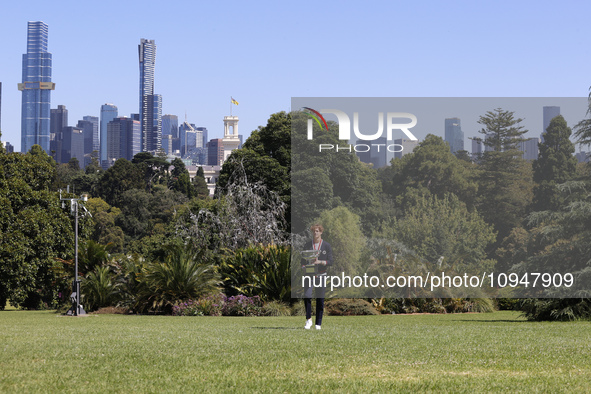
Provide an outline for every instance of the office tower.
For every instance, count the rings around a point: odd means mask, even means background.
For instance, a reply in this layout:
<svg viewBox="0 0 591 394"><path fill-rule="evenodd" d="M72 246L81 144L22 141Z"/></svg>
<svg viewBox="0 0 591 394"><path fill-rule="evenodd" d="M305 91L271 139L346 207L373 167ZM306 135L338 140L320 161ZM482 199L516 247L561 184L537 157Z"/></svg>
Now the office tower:
<svg viewBox="0 0 591 394"><path fill-rule="evenodd" d="M91 161L92 152L97 150L93 149L95 133L95 125L97 130L96 134L98 134L98 122L98 117L95 117L97 121L96 123L92 121L88 120L79 120L76 126L77 128L81 129L84 137L84 162L81 162L80 165L86 167ZM86 116L83 118L91 118Z"/></svg>
<svg viewBox="0 0 591 394"><path fill-rule="evenodd" d="M178 116L174 115L167 114L162 116L162 136L171 135L173 139L178 137Z"/></svg>
<svg viewBox="0 0 591 394"><path fill-rule="evenodd" d="M393 143L400 146L393 147L396 151L394 155L395 158L401 158L405 155L413 152L414 149L418 146L419 142L420 141L416 141L408 139L395 139Z"/></svg>
<svg viewBox="0 0 591 394"><path fill-rule="evenodd" d="M455 153L460 150L464 150L464 134L461 128L460 118L446 118L445 121L445 140L449 145L452 153L456 154Z"/></svg>
<svg viewBox="0 0 591 394"><path fill-rule="evenodd" d="M78 160L80 167L84 167L84 137L83 130L76 127L66 126L63 130L63 139L62 144L61 157L62 163L68 163L70 159L75 158Z"/></svg>
<svg viewBox="0 0 591 394"><path fill-rule="evenodd" d="M224 160L224 148L222 139L213 139L207 143L208 155L208 165L221 166Z"/></svg>
<svg viewBox="0 0 591 394"><path fill-rule="evenodd" d="M165 153L169 156L173 154L172 143L172 135L163 135L162 140L162 148Z"/></svg>
<svg viewBox="0 0 591 394"><path fill-rule="evenodd" d="M161 148L162 123L161 125L162 96L154 94L154 76L156 49L155 41L142 38L138 47L139 57L140 79L140 95L139 99L140 117L143 143L142 150L148 152L154 152Z"/></svg>
<svg viewBox="0 0 591 394"><path fill-rule="evenodd" d="M196 141L194 140L196 137L196 126L185 121L179 126L179 130L180 150L181 157L185 157L189 152L192 147L196 147Z"/></svg>
<svg viewBox="0 0 591 394"><path fill-rule="evenodd" d="M84 116L82 121L89 122L93 125L92 128L92 146L90 154L94 151L100 152L100 145L99 122L99 118L95 116Z"/></svg>
<svg viewBox="0 0 591 394"><path fill-rule="evenodd" d="M23 55L22 72L22 82L17 85L22 94L21 127L21 152L27 153L33 145L38 144L50 155L50 92L55 89L55 84L51 82L52 62L52 55L47 51L48 37L48 25L38 20L37 22L28 22L27 53Z"/></svg>
<svg viewBox="0 0 591 394"><path fill-rule="evenodd" d="M539 149L538 145L541 139L538 138L530 138L520 142L519 141L518 148L523 154L523 159L532 161L538 159L539 153Z"/></svg>
<svg viewBox="0 0 591 394"><path fill-rule="evenodd" d="M208 137L208 132L207 128L203 127L200 127L196 129L202 132L203 143L202 141L202 147L206 148L209 140Z"/></svg>
<svg viewBox="0 0 591 394"><path fill-rule="evenodd" d="M550 123L553 118L560 115L560 107L558 106L544 106L543 109L543 129L541 133L541 142L544 142L544 135Z"/></svg>
<svg viewBox="0 0 591 394"><path fill-rule="evenodd" d="M124 117L118 117L108 123L108 155L107 159L110 167L117 159L122 158L131 161L135 155L141 151L141 129L139 121Z"/></svg>
<svg viewBox="0 0 591 394"><path fill-rule="evenodd" d="M7 153L13 153L14 151L14 147L10 142L6 142L4 143L3 143Z"/></svg>
<svg viewBox="0 0 591 394"><path fill-rule="evenodd" d="M485 150L483 140L480 138L473 138L472 141L472 160L478 161L482 156Z"/></svg>
<svg viewBox="0 0 591 394"><path fill-rule="evenodd" d="M100 161L101 165L104 169L108 168L108 123L114 119L118 116L118 109L115 105L111 104L105 104L101 106L100 123Z"/></svg>
<svg viewBox="0 0 591 394"><path fill-rule="evenodd" d="M63 136L64 128L68 126L68 111L64 105L58 105L58 109L50 109L50 155L52 155L57 163L68 163L62 159L63 146L62 146L64 134Z"/></svg>

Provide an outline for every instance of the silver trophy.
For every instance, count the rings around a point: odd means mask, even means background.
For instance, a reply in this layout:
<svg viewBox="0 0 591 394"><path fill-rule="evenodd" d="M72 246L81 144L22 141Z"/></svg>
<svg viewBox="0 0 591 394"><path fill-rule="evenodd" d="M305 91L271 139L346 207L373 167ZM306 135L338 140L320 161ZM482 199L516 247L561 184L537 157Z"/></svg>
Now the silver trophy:
<svg viewBox="0 0 591 394"><path fill-rule="evenodd" d="M308 264L304 266L305 273L308 274L314 274L318 273L318 265L312 263L316 260L320 253L320 250L303 250L305 251L301 251L301 254L302 258L308 261Z"/></svg>

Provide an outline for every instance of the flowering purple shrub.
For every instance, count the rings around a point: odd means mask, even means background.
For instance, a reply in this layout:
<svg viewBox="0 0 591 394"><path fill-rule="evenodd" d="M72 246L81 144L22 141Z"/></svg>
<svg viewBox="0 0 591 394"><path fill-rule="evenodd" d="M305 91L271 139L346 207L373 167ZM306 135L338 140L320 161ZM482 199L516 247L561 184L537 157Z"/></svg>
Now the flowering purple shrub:
<svg viewBox="0 0 591 394"><path fill-rule="evenodd" d="M257 296L252 297L248 297L243 295L238 295L227 298L221 313L225 316L260 316L262 313L262 308L263 304L261 299Z"/></svg>
<svg viewBox="0 0 591 394"><path fill-rule="evenodd" d="M250 297L242 295L227 297L223 294L218 294L195 300L188 300L174 306L172 314L175 316L260 316L263 314L263 302L258 296Z"/></svg>
<svg viewBox="0 0 591 394"><path fill-rule="evenodd" d="M188 300L174 306L172 314L175 316L221 316L223 307L225 303L226 298L224 294L218 294L195 300Z"/></svg>

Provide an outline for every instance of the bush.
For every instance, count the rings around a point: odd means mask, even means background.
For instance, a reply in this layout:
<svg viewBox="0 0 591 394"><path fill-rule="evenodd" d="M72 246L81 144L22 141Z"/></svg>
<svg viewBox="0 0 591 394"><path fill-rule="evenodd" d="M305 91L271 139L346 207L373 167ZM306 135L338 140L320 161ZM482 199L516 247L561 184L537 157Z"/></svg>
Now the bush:
<svg viewBox="0 0 591 394"><path fill-rule="evenodd" d="M262 310L262 316L291 316L291 311L290 306L286 304L278 301L271 301L264 304Z"/></svg>
<svg viewBox="0 0 591 394"><path fill-rule="evenodd" d="M335 299L329 300L325 303L325 309L328 315L333 315L338 316L361 315L377 315L380 313L369 302L362 299Z"/></svg>
<svg viewBox="0 0 591 394"><path fill-rule="evenodd" d="M173 307L172 314L175 316L221 316L223 307L225 303L225 297L222 293L195 300L189 300L178 304Z"/></svg>
<svg viewBox="0 0 591 394"><path fill-rule="evenodd" d="M591 299L572 298L566 299L524 299L520 301L519 309L528 320L539 321L561 321L584 320L591 320Z"/></svg>
<svg viewBox="0 0 591 394"><path fill-rule="evenodd" d="M262 302L260 297L256 296L252 297L248 297L243 295L236 295L238 296L233 296L226 299L221 313L225 316L260 316L262 312Z"/></svg>

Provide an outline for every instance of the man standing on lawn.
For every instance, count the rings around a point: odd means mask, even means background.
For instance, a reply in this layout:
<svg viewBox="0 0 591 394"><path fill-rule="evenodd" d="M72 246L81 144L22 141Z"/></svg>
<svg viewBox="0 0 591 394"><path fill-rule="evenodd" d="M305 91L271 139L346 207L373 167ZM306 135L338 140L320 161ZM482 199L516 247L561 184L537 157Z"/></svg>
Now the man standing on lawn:
<svg viewBox="0 0 591 394"><path fill-rule="evenodd" d="M319 254L311 264L317 265L317 273L314 274L317 278L316 282L321 282L319 286L312 281L311 285L304 288L304 300L306 315L306 320L305 329L310 329L312 325L311 313L312 311L311 304L312 292L315 291L316 303L316 313L315 326L317 330L321 329L322 320L324 309L325 286L326 284L324 278L326 275L327 267L333 264L332 249L330 244L322 240L323 227L319 224L315 224L310 227L312 234L313 240L307 243L305 249L308 250L319 250Z"/></svg>

